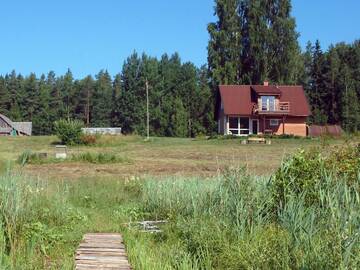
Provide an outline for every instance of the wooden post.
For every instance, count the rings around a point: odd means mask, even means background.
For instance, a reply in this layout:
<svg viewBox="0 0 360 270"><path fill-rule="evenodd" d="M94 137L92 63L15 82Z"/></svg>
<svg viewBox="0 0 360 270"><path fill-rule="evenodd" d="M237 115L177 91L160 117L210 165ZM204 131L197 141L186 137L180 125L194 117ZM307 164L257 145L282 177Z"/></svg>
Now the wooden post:
<svg viewBox="0 0 360 270"><path fill-rule="evenodd" d="M266 129L265 125L266 123L265 118L266 118L264 114L263 119L263 131L262 131L265 136L265 129Z"/></svg>
<svg viewBox="0 0 360 270"><path fill-rule="evenodd" d="M87 97L86 112L86 126L89 127L90 117L90 91L88 87L87 92Z"/></svg>
<svg viewBox="0 0 360 270"><path fill-rule="evenodd" d="M226 135L230 134L229 133L229 116L226 116Z"/></svg>
<svg viewBox="0 0 360 270"><path fill-rule="evenodd" d="M283 136L285 133L285 121L284 120L285 116L283 115L282 119L282 123L283 127L282 125L283 132Z"/></svg>
<svg viewBox="0 0 360 270"><path fill-rule="evenodd" d="M147 140L149 140L149 90L148 81L146 77L145 87L146 85L146 95L147 101L146 105L147 115Z"/></svg>

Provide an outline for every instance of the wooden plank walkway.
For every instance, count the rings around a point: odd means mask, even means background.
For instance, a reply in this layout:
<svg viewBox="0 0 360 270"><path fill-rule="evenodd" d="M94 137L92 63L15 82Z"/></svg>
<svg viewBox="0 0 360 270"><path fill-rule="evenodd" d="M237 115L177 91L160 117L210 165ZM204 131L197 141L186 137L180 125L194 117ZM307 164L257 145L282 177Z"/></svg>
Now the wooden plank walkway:
<svg viewBox="0 0 360 270"><path fill-rule="evenodd" d="M84 235L83 239L76 251L75 260L75 269L78 270L94 270L92 269L106 270L110 269L115 270L132 270L128 261L122 237L120 234L112 233L89 233Z"/></svg>

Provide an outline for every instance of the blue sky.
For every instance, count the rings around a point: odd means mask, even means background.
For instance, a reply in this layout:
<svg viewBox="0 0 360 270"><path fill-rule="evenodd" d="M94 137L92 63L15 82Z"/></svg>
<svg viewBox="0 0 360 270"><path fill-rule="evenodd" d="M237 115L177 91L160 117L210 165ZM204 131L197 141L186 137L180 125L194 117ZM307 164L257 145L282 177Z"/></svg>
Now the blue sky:
<svg viewBox="0 0 360 270"><path fill-rule="evenodd" d="M119 72L124 61L134 50L155 56L178 51L183 61L191 61L199 66L206 63L208 34L206 28L208 23L215 20L213 16L213 0L97 0L55 0L11 1L1 0L0 28L0 74L5 74L14 69L26 75L32 72L39 74L54 70L57 75L64 74L69 67L77 79L89 74L95 75L100 69L106 69L113 75ZM332 43L343 41L350 42L360 38L360 0L293 0L293 11L297 24L297 30L301 35L298 42L304 47L307 41L319 39L324 50Z"/></svg>

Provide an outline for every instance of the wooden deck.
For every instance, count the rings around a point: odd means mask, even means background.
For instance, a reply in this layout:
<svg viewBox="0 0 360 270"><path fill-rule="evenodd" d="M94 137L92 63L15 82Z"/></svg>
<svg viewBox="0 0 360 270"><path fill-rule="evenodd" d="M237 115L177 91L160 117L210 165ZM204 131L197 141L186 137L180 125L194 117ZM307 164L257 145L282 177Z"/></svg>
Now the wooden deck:
<svg viewBox="0 0 360 270"><path fill-rule="evenodd" d="M112 233L90 233L84 235L83 239L76 251L75 260L75 270L91 270L95 269L104 270L110 269L115 270L132 270L128 261L122 237L120 234Z"/></svg>

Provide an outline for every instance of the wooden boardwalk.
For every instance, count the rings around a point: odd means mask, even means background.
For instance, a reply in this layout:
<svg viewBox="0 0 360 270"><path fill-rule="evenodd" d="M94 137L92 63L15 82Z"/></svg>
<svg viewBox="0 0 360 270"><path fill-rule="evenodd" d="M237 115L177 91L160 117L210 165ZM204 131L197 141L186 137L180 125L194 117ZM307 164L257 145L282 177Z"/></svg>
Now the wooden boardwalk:
<svg viewBox="0 0 360 270"><path fill-rule="evenodd" d="M75 270L91 270L96 269L103 270L101 269L124 270L131 270L127 257L124 244L123 243L122 237L120 234L112 233L90 233L84 235L83 239L76 251L75 260Z"/></svg>

